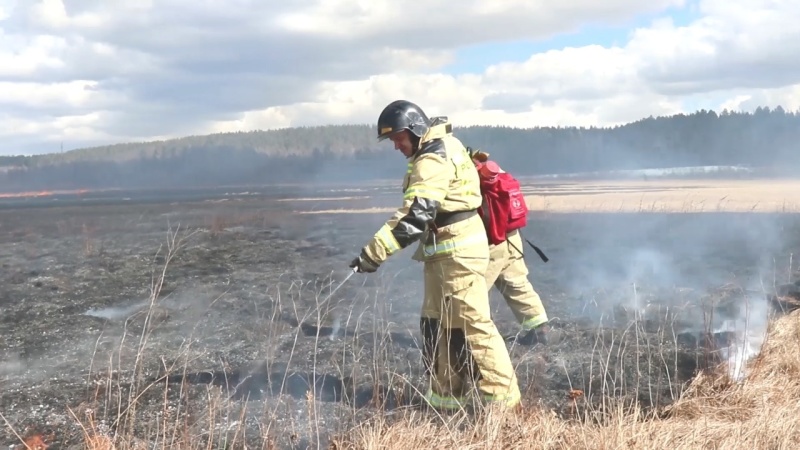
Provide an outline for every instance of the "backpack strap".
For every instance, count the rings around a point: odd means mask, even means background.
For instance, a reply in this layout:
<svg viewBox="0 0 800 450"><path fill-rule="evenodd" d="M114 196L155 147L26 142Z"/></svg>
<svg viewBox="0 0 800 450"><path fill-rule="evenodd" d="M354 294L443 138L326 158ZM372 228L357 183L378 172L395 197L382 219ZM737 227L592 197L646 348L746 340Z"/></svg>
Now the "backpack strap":
<svg viewBox="0 0 800 450"><path fill-rule="evenodd" d="M548 263L549 259L540 248L535 245L529 240L522 235L521 230L518 230L520 235L533 249L544 263ZM522 251L515 246L514 244L509 241L507 241L512 247L520 253L524 255Z"/></svg>
<svg viewBox="0 0 800 450"><path fill-rule="evenodd" d="M550 260L549 259L540 248L530 242L530 240L526 239L525 240L534 250L542 260L542 261L546 263Z"/></svg>

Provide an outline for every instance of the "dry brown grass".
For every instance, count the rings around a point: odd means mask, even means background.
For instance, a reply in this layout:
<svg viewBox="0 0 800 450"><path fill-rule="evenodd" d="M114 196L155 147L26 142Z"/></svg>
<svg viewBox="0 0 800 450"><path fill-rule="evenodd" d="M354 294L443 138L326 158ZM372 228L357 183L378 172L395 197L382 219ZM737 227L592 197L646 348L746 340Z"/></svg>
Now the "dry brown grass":
<svg viewBox="0 0 800 450"><path fill-rule="evenodd" d="M800 338L800 310L774 322L762 352L749 365L749 374L741 383L735 383L725 376L725 368L718 373L702 374L695 378L676 402L656 415L646 415L637 404L625 406L619 403L602 413L588 406L581 395L565 395L565 402L573 404L576 414L570 418L559 417L556 413L535 407L512 413L488 410L472 415L465 412L433 416L412 410L398 414L375 414L370 420L334 438L328 449L397 449L420 448L451 449L607 449L618 448L641 449L790 449L800 444L800 431L797 418L800 414L800 357L796 349ZM197 449L225 443L227 448L245 448L241 439L242 429L234 428L234 436L200 436L187 429L181 419L167 415L151 438L135 438L129 429L115 436L96 423L90 411L70 411L70 415L81 427L84 440L81 447L90 450L126 450L150 448ZM211 429L213 423L239 424L244 412L215 397L208 404L208 425L202 420L196 425ZM47 448L45 442L35 435L27 437L19 448ZM273 448L268 439L264 448ZM309 413L313 415L314 407L309 405Z"/></svg>
<svg viewBox="0 0 800 450"><path fill-rule="evenodd" d="M588 408L582 409L577 419L565 419L545 410L532 409L518 413L480 415L474 418L464 415L434 421L410 414L395 421L380 417L356 429L336 443L336 448L365 449L451 448L466 449L610 449L616 448L655 449L791 449L800 445L800 354L800 311L774 321L762 352L749 363L750 373L741 383L735 383L724 375L702 374L693 380L679 400L657 416L644 418L635 404L632 410L619 405L603 415ZM581 400L575 404L581 410Z"/></svg>
<svg viewBox="0 0 800 450"><path fill-rule="evenodd" d="M660 180L644 182L623 180L610 182L580 182L575 184L531 186L525 189L532 194L525 196L531 210L558 213L581 212L656 212L679 213L716 212L800 212L800 202L796 193L800 187L800 180Z"/></svg>
<svg viewBox="0 0 800 450"><path fill-rule="evenodd" d="M371 207L369 208L348 208L326 209L303 211L295 211L299 214L340 214L342 213L347 214L380 213L393 213L397 208L387 207Z"/></svg>
<svg viewBox="0 0 800 450"><path fill-rule="evenodd" d="M294 198L278 199L277 202L284 202L307 201L332 201L353 200L368 199L370 196L344 196L342 197L312 197Z"/></svg>
<svg viewBox="0 0 800 450"><path fill-rule="evenodd" d="M647 213L749 212L778 212L787 213L800 212L800 202L797 195L800 190L800 180L662 180L644 181L622 180L596 181L572 181L561 183L523 183L527 204L532 211L554 213L630 212ZM302 214L357 213L391 213L396 209L391 205L383 207L359 208L356 202L353 208L328 209L311 211L297 211Z"/></svg>

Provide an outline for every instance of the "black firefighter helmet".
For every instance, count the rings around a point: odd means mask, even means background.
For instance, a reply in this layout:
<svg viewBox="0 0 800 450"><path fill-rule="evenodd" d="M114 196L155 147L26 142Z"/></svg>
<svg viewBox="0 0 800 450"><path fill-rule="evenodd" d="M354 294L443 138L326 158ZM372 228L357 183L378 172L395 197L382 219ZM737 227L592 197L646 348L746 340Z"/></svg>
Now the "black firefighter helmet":
<svg viewBox="0 0 800 450"><path fill-rule="evenodd" d="M411 102L404 100L396 100L386 106L380 114L377 122L378 134L378 141L381 141L393 134L403 130L409 130L418 139L425 135L431 126L431 121L421 108L417 105Z"/></svg>

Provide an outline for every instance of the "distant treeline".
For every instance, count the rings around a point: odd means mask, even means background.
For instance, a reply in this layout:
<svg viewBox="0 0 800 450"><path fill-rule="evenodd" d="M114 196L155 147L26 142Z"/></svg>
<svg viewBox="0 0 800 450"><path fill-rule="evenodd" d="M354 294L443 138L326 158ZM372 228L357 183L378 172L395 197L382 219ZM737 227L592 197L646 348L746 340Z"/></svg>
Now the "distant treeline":
<svg viewBox="0 0 800 450"><path fill-rule="evenodd" d="M157 142L119 144L44 155L0 157L0 190L11 191L112 187L124 188L151 187L175 187L260 184L283 182L341 181L401 177L406 167L400 156L387 144L377 145L374 125L339 125L193 136ZM800 112L787 112L780 108L759 108L753 113L699 111L692 114L643 119L626 125L608 128L546 127L524 129L496 126L455 127L455 133L465 144L487 150L502 165L521 175L526 175L704 165L742 165L780 169L790 173L800 167Z"/></svg>

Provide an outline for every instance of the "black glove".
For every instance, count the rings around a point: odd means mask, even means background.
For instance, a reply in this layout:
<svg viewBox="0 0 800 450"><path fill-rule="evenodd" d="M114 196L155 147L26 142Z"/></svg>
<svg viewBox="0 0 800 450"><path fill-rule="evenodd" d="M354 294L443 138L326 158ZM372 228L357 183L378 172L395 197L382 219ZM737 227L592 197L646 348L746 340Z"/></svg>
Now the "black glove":
<svg viewBox="0 0 800 450"><path fill-rule="evenodd" d="M378 264L375 263L365 255L363 251L360 255L353 259L349 266L351 268L355 268L357 272L362 273L372 273L376 272L378 268Z"/></svg>

